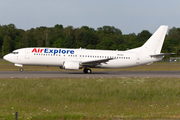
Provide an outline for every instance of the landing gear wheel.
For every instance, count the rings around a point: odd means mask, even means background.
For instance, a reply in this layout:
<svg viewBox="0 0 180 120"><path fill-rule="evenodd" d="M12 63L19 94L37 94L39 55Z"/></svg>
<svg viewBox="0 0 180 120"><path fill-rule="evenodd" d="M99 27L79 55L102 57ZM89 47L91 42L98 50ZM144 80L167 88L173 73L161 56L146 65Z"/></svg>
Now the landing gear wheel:
<svg viewBox="0 0 180 120"><path fill-rule="evenodd" d="M91 69L87 69L87 73L91 73L92 72Z"/></svg>
<svg viewBox="0 0 180 120"><path fill-rule="evenodd" d="M20 68L20 72L23 72L23 68Z"/></svg>
<svg viewBox="0 0 180 120"><path fill-rule="evenodd" d="M91 73L92 72L91 69L86 69L86 68L82 71L85 73Z"/></svg>

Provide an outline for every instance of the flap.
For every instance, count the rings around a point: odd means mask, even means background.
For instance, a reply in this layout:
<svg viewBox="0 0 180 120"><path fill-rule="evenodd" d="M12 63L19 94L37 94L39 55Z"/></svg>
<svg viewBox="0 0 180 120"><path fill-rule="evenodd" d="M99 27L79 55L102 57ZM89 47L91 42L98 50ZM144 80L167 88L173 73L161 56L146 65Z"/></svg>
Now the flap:
<svg viewBox="0 0 180 120"><path fill-rule="evenodd" d="M81 62L80 64L84 66L94 66L99 64L108 62L109 60L113 60L115 58L108 58L106 59L101 59L97 60L85 61Z"/></svg>

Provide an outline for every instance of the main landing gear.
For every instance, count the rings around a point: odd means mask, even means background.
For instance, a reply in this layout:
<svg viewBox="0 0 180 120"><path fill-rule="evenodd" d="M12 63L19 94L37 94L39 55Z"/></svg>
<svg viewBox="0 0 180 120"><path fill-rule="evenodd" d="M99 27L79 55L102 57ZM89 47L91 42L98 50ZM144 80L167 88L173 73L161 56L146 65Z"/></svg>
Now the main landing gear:
<svg viewBox="0 0 180 120"><path fill-rule="evenodd" d="M23 72L24 71L23 68L20 68L20 72Z"/></svg>
<svg viewBox="0 0 180 120"><path fill-rule="evenodd" d="M91 73L92 72L91 69L87 68L84 68L83 72L86 73Z"/></svg>

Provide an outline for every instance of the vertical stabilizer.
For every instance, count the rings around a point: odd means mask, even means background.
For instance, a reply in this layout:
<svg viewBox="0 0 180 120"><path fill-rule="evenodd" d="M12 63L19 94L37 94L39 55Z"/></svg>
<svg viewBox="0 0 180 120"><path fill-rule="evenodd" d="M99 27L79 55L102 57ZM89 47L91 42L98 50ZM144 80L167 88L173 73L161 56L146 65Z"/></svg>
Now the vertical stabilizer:
<svg viewBox="0 0 180 120"><path fill-rule="evenodd" d="M161 52L162 46L164 42L165 37L168 27L169 26L163 25L158 28L158 29L147 41L141 48L143 51L148 52L154 54L159 54Z"/></svg>
<svg viewBox="0 0 180 120"><path fill-rule="evenodd" d="M145 44L141 46L141 47L129 50L126 51L142 52L146 52L149 53L153 55L154 54L159 54L161 52L162 46L164 42L164 40L168 27L169 26L163 25L159 27L156 31L146 42L147 43L143 43Z"/></svg>

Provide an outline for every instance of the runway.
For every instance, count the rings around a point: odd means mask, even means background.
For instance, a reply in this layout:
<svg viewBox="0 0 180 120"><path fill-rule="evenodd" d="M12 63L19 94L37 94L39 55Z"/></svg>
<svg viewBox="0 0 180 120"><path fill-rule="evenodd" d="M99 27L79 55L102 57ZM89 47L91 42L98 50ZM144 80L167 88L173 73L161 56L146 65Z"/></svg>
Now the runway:
<svg viewBox="0 0 180 120"><path fill-rule="evenodd" d="M0 78L34 78L51 78L55 77L56 78L62 78L67 77L69 78L74 77L78 78L85 77L156 77L173 78L180 78L180 71L107 71L103 72L99 71L100 72L94 72L90 74L85 74L81 71L26 71L22 72L16 71L1 71L0 74Z"/></svg>

